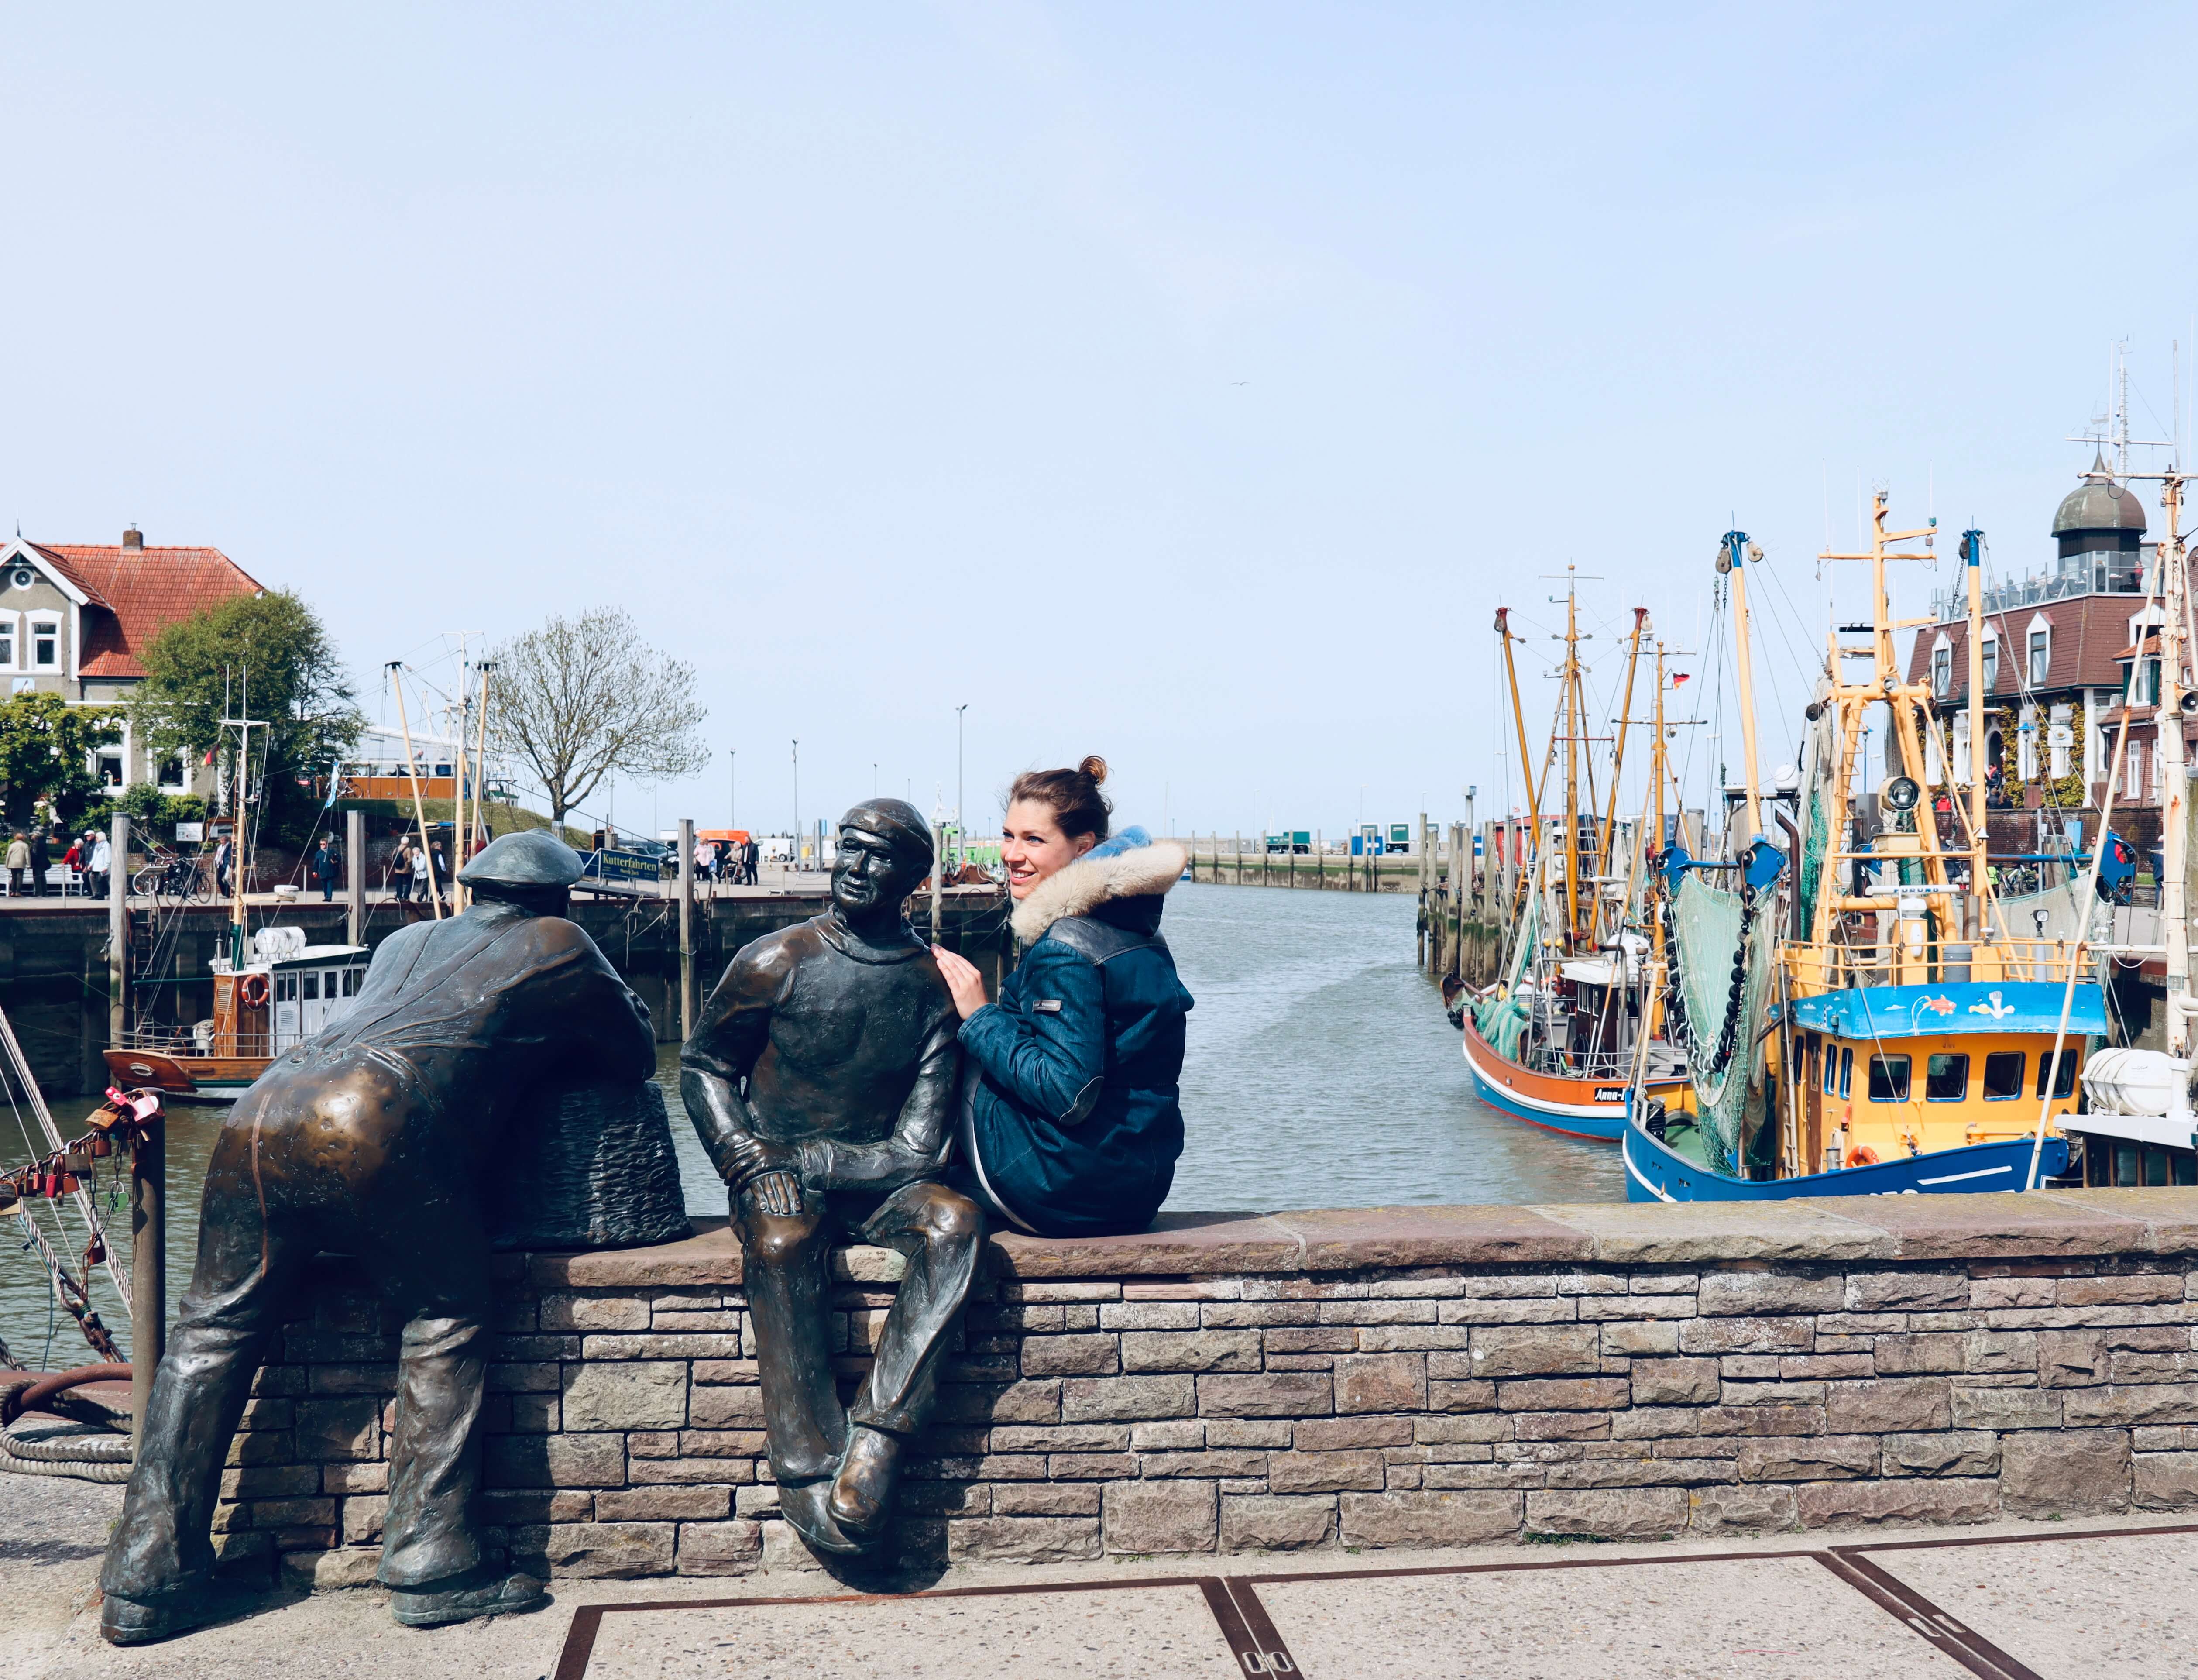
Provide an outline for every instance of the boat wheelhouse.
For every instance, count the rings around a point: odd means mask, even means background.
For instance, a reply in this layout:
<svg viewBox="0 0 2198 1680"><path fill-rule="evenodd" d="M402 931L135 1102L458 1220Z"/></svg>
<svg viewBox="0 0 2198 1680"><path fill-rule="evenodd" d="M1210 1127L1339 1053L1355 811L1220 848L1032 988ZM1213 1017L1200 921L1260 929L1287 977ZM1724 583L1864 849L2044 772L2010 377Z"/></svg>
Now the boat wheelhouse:
<svg viewBox="0 0 2198 1680"><path fill-rule="evenodd" d="M302 928L270 926L253 935L251 955L241 968L222 956L209 964L213 978L213 1014L185 1028L142 1028L126 1034L122 1044L104 1053L110 1072L120 1084L230 1097L252 1083L273 1059L306 1041L346 1014L363 985L373 952L365 945L309 945Z"/></svg>

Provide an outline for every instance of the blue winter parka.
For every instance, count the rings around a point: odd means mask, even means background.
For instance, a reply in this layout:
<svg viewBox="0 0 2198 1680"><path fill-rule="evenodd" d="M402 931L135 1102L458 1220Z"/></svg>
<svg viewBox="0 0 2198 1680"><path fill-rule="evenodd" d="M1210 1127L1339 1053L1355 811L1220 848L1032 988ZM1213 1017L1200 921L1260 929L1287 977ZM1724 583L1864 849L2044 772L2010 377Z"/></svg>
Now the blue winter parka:
<svg viewBox="0 0 2198 1680"><path fill-rule="evenodd" d="M1027 949L995 1002L974 1012L960 1028L964 1055L960 1172L1006 1222L1030 1234L1059 1236L1124 1234L1146 1229L1167 1196L1184 1136L1178 1086L1185 1046L1185 1017L1194 1005L1158 929L1166 892L1182 875L1186 854L1172 842L1148 843L1135 828L1042 882L1015 910L1014 926Z"/></svg>

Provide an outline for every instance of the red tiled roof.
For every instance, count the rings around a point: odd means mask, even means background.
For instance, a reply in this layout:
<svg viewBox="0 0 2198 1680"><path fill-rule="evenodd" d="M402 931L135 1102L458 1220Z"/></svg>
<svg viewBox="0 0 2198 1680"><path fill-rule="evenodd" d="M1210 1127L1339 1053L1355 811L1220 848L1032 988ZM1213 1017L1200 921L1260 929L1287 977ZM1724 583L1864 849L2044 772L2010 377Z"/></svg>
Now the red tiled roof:
<svg viewBox="0 0 2198 1680"><path fill-rule="evenodd" d="M236 596L263 594L265 588L218 549L208 547L154 547L128 550L119 545L32 544L91 600L83 616L83 642L78 658L79 675L87 677L143 677L147 673L139 655L162 629Z"/></svg>
<svg viewBox="0 0 2198 1680"><path fill-rule="evenodd" d="M2019 670L2027 660L2027 630L2042 616L2051 628L2047 681L2030 686L2033 697L2061 699L2079 688L2121 688L2126 675L2117 661L2131 657L2129 620L2144 606L2146 597L2127 593L2068 598L1987 614L1986 626L1997 633L1999 648L1996 679L1988 692L1988 700L2003 704L2018 699L2022 689ZM1947 637L1952 658L1951 686L1939 701L1967 700L1967 621L1957 619L1919 631L1910 645L1906 666L1910 683L1928 682L1932 648L1941 632Z"/></svg>

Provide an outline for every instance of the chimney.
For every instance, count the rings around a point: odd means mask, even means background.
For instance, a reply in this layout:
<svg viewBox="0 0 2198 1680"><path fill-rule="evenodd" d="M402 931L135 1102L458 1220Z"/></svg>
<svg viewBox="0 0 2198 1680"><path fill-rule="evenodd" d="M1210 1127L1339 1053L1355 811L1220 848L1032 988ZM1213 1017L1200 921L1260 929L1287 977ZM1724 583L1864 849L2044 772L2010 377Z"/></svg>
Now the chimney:
<svg viewBox="0 0 2198 1680"><path fill-rule="evenodd" d="M133 525L126 529L123 534L121 547L125 550L142 550L144 545L142 532Z"/></svg>

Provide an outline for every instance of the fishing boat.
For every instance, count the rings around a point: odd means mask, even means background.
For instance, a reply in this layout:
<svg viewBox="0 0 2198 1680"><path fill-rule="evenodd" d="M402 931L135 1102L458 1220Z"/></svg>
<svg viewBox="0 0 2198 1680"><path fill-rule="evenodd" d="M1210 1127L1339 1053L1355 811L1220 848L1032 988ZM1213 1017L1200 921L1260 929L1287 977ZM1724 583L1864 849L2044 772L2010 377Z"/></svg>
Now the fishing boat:
<svg viewBox="0 0 2198 1680"><path fill-rule="evenodd" d="M257 1078L270 1062L346 1014L364 982L372 950L363 945L308 944L304 930L293 927L266 927L254 933L241 965L225 956L212 960L213 1014L187 1027L140 1026L125 1032L121 1044L103 1053L112 1078L124 1088L148 1087L172 1094L230 1101Z"/></svg>
<svg viewBox="0 0 2198 1680"><path fill-rule="evenodd" d="M1567 573L1565 648L1556 714L1537 779L1521 704L1509 609L1497 613L1534 843L1507 910L1511 933L1501 981L1462 1011L1462 1052L1479 1096L1506 1114L1549 1131L1612 1142L1625 1131L1628 1083L1639 1067L1652 1094L1678 1093L1687 1079L1685 1054L1661 1036L1660 1001L1648 982L1659 936L1643 928L1643 826L1619 820L1618 790L1648 613L1636 608L1614 736L1591 734L1574 577ZM1661 643L1656 646L1654 714L1650 809L1643 817L1660 834L1666 768L1663 700L1669 679ZM1540 805L1555 776L1561 746L1564 765L1563 813L1544 819ZM1608 796L1596 799L1596 746L1609 745Z"/></svg>
<svg viewBox="0 0 2198 1680"><path fill-rule="evenodd" d="M1795 799L1790 858L1766 838L1748 683L1746 573L1763 555L1737 530L1721 539L1718 568L1730 585L1747 782L1724 859L1698 863L1676 846L1660 858L1660 912L1670 933L1666 983L1693 1051L1688 1088L1672 1098L1632 1081L1622 1150L1631 1200L1688 1200L2021 1189L2061 1176L2070 1156L2062 1122L2074 1113L2082 1061L2109 1029L2088 928L2102 845L2081 887L2066 881L2030 902L2004 900L1994 891L1984 805L1981 713L1981 532L1963 533L1970 615L1968 735L1949 734L1925 684L1905 682L1896 663L1886 577L1889 561L1929 558L1936 526L1890 532L1885 493L1877 495L1869 552L1822 556L1871 564L1873 621L1831 632ZM1887 712L1887 774L1866 800L1854 798L1865 712L1875 706ZM1934 812L1922 796L1939 772L1969 796Z"/></svg>
<svg viewBox="0 0 2198 1680"><path fill-rule="evenodd" d="M2189 590L2188 551L2179 529L2181 492L2188 477L2172 468L2164 473L2127 475L2159 480L2166 531L2157 551L2163 610L2154 647L2160 656L2156 701L2162 799L2161 846L2158 859L2160 949L2166 1006L2165 1048L2116 1047L2096 1052L2084 1069L2084 1108L2064 1123L2079 1154L2075 1169L2086 1186L2114 1188L2198 1185L2198 1120L2191 1100L2193 1000L2188 884L2190 811L2181 729L2167 721L2186 716L2198 702L2187 635Z"/></svg>

